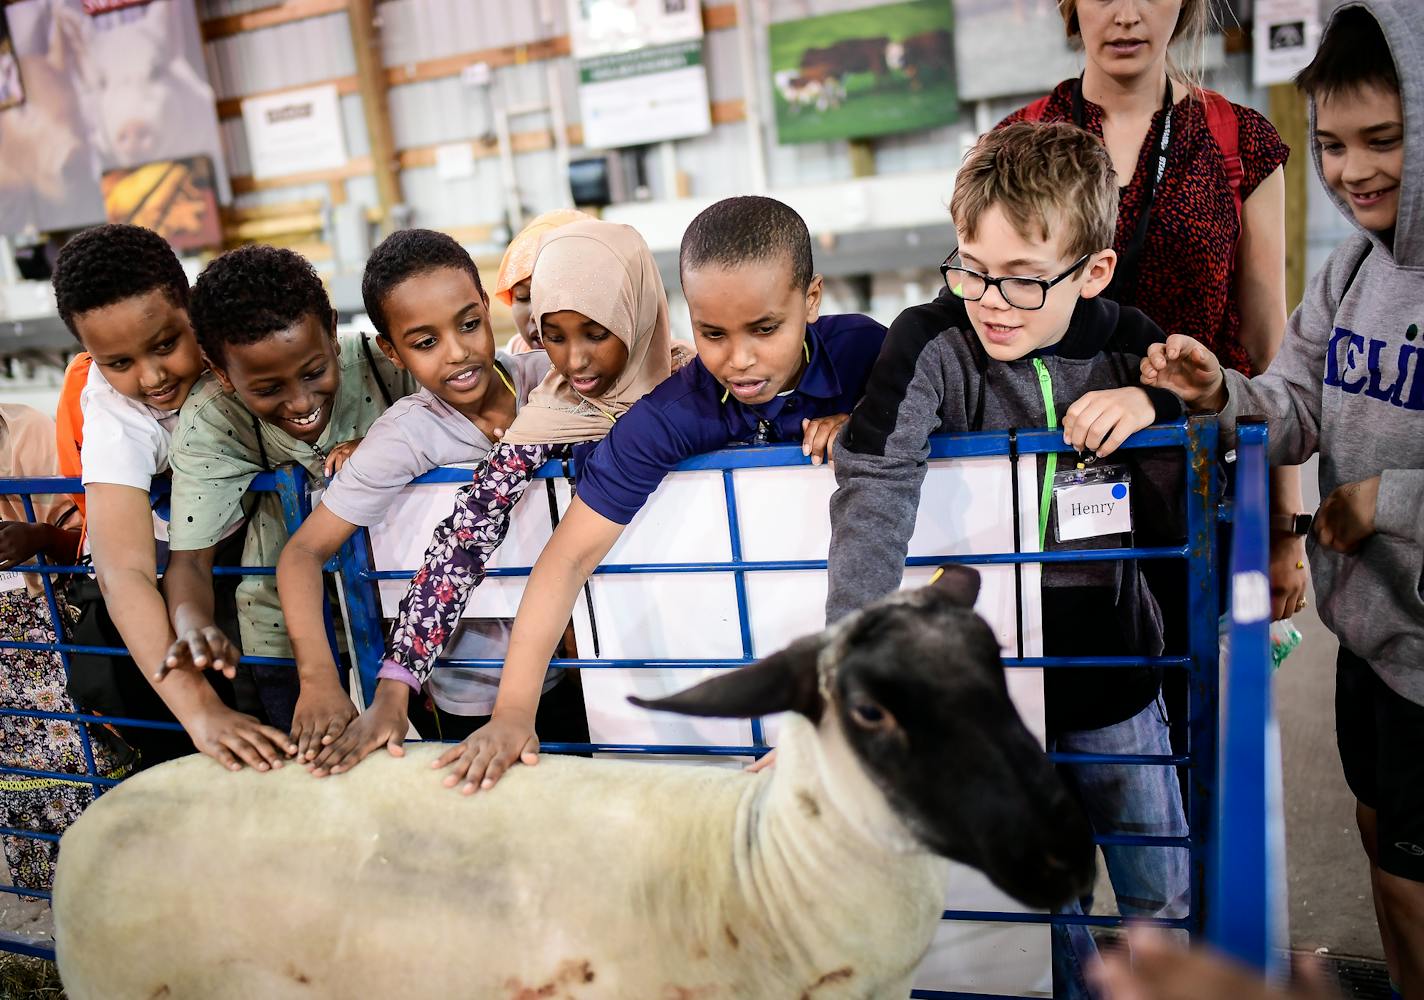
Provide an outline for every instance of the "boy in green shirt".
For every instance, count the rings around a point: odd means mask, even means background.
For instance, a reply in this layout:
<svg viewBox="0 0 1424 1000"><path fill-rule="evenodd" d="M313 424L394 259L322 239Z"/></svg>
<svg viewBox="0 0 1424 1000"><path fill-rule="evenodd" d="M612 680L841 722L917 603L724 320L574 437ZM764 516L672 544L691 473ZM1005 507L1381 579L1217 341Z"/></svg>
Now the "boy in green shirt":
<svg viewBox="0 0 1424 1000"><path fill-rule="evenodd" d="M206 267L193 289L190 306L193 328L213 370L194 389L181 412L172 447L171 556L163 581L176 638L166 660L166 669L219 669L230 676L241 654L269 657L292 657L273 575L245 577L237 592L242 651L213 623L212 571L217 548L244 516L244 499L254 476L293 461L320 482L333 473L391 401L414 390L413 381L358 335L338 337L328 296L310 263L291 250L250 245L225 254ZM295 720L339 733L356 713L336 674L299 678L294 668L253 665L264 707L273 726L291 732ZM274 567L288 536L277 495L265 492L245 501L247 525L241 565Z"/></svg>

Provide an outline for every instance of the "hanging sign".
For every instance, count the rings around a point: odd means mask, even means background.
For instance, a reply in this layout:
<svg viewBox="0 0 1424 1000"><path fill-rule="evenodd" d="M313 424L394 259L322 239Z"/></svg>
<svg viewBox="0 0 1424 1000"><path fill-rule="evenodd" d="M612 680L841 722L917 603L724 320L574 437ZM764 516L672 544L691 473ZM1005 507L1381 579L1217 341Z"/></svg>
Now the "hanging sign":
<svg viewBox="0 0 1424 1000"><path fill-rule="evenodd" d="M1321 30L1317 0L1256 0L1253 13L1253 83L1258 87L1288 82L1312 60L1318 46Z"/></svg>
<svg viewBox="0 0 1424 1000"><path fill-rule="evenodd" d="M712 127L704 57L701 5L691 0L569 0L572 48L579 74L579 97L585 147L612 148L650 143L708 133Z"/></svg>
<svg viewBox="0 0 1424 1000"><path fill-rule="evenodd" d="M257 179L332 169L345 166L347 159L337 87L328 85L245 99L241 104L253 174Z"/></svg>

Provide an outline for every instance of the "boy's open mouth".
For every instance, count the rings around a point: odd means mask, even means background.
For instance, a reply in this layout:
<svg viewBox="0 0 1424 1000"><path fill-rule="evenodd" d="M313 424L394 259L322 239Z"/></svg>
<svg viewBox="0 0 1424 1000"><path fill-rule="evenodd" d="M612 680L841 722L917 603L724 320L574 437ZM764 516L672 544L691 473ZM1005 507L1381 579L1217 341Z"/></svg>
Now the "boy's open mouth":
<svg viewBox="0 0 1424 1000"><path fill-rule="evenodd" d="M322 414L323 407L319 407L309 413L298 417L288 417L284 418L286 423L301 430L309 429L316 424Z"/></svg>
<svg viewBox="0 0 1424 1000"><path fill-rule="evenodd" d="M768 385L768 379L739 379L737 380L730 380L727 384L728 389L740 399L752 399L762 394Z"/></svg>
<svg viewBox="0 0 1424 1000"><path fill-rule="evenodd" d="M445 382L453 388L461 390L471 389L479 383L483 375L483 365L472 365L461 369L445 379Z"/></svg>
<svg viewBox="0 0 1424 1000"><path fill-rule="evenodd" d="M157 390L145 391L145 396L149 404L157 408L165 408L169 406L176 400L182 384L175 381Z"/></svg>
<svg viewBox="0 0 1424 1000"><path fill-rule="evenodd" d="M1011 326L986 322L983 325L984 336L995 344L1008 344L1014 340L1021 328L1017 326Z"/></svg>
<svg viewBox="0 0 1424 1000"><path fill-rule="evenodd" d="M1397 189L1398 184L1363 192L1347 191L1348 196L1352 203L1360 207L1370 207L1375 205Z"/></svg>

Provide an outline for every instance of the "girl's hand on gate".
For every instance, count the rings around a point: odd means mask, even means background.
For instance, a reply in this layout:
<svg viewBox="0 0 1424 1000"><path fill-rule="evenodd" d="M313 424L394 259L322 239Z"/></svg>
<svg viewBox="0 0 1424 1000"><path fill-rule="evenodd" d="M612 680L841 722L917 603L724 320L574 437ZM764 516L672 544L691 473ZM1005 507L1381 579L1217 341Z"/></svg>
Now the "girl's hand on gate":
<svg viewBox="0 0 1424 1000"><path fill-rule="evenodd" d="M230 770L239 771L245 765L260 771L281 768L283 757L296 751L285 734L250 717L221 705L185 722L185 728L198 751L213 758Z"/></svg>
<svg viewBox="0 0 1424 1000"><path fill-rule="evenodd" d="M324 472L328 479L334 476L343 466L362 441L362 437L336 444L328 453L324 465Z"/></svg>
<svg viewBox="0 0 1424 1000"><path fill-rule="evenodd" d="M1226 402L1225 382L1219 362L1213 353L1194 339L1183 335L1172 335L1162 344L1151 344L1139 367L1142 385L1164 388L1176 394L1192 412L1219 412Z"/></svg>
<svg viewBox="0 0 1424 1000"><path fill-rule="evenodd" d="M1138 387L1087 392L1070 406L1062 421L1065 443L1077 452L1094 451L1101 458L1113 453L1132 433L1152 425L1156 411L1146 393Z"/></svg>
<svg viewBox="0 0 1424 1000"><path fill-rule="evenodd" d="M229 679L235 678L237 666L241 658L241 651L216 624L196 629L192 629L179 636L170 647L156 676L159 681L171 670L185 670L199 674L206 669L218 670Z"/></svg>
<svg viewBox="0 0 1424 1000"><path fill-rule="evenodd" d="M293 717L291 742L297 746L296 755L298 760L304 763L312 761L320 749L334 742L348 727L357 716L357 710L349 695L343 689L335 677L318 681L303 677Z"/></svg>
<svg viewBox="0 0 1424 1000"><path fill-rule="evenodd" d="M502 775L517 762L531 767L538 763L539 742L530 717L497 715L461 743L448 750L431 765L438 770L454 764L454 768L444 779L443 784L448 788L459 786L462 794L473 794L476 790L492 788Z"/></svg>
<svg viewBox="0 0 1424 1000"><path fill-rule="evenodd" d="M1336 551L1347 554L1355 552L1366 539L1375 533L1375 519L1377 499L1380 485L1380 476L1339 486L1323 501L1313 521L1312 532L1321 544Z"/></svg>
<svg viewBox="0 0 1424 1000"><path fill-rule="evenodd" d="M810 456L813 466L832 461L832 448L841 428L850 420L850 414L845 413L803 420L803 455Z"/></svg>
<svg viewBox="0 0 1424 1000"><path fill-rule="evenodd" d="M1306 562L1305 542L1304 537L1286 532L1272 532L1270 549L1270 569L1272 612L1272 620L1282 620L1290 617L1296 612L1304 609L1309 578L1309 572Z"/></svg>
<svg viewBox="0 0 1424 1000"><path fill-rule="evenodd" d="M402 681L381 680L378 685L376 695L370 707L347 726L341 734L317 752L316 757L307 765L314 777L338 774L350 769L383 746L395 757L404 757L403 742L409 729L407 709L410 690Z"/></svg>

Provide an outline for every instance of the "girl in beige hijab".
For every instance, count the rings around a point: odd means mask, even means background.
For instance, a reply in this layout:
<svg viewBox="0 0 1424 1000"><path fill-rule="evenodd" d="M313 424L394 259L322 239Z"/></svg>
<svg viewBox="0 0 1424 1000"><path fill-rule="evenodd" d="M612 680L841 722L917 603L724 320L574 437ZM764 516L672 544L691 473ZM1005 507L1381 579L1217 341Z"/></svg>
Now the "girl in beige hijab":
<svg viewBox="0 0 1424 1000"><path fill-rule="evenodd" d="M510 512L536 471L548 459L566 455L574 444L601 440L629 407L670 375L672 354L666 295L657 267L643 238L631 227L598 221L568 224L546 235L534 264L533 307L553 367L500 441L476 469L473 482L458 492L453 513L436 528L422 567L414 577L400 607L390 653L379 677L419 689L459 620L471 591L484 579L486 563L505 536ZM344 770L386 739L384 732L406 729L400 702L381 697L382 684L371 709L339 739L338 753L323 756L334 770Z"/></svg>

